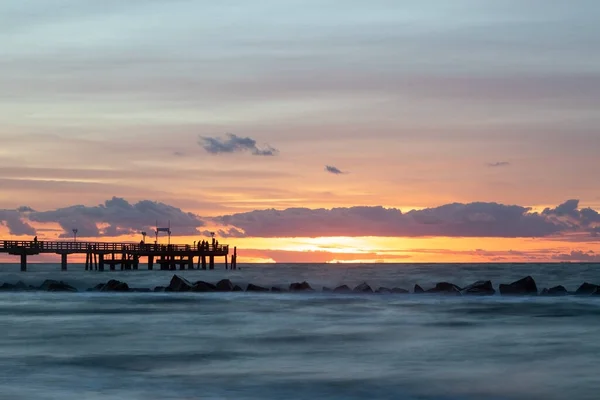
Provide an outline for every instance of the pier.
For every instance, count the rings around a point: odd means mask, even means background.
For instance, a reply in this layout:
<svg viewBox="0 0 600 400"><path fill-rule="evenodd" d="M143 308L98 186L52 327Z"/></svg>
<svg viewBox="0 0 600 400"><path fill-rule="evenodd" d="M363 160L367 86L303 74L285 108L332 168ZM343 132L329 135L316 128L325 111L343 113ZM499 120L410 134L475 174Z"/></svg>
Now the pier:
<svg viewBox="0 0 600 400"><path fill-rule="evenodd" d="M43 254L56 254L61 256L61 270L66 271L68 267L68 256L74 254L86 254L85 269L91 271L116 270L118 265L120 270L139 270L141 260L146 259L147 270L153 270L156 263L159 270L214 269L216 257L224 257L225 268L237 269L237 247L233 248L230 265L228 262L229 246L212 242L202 242L192 245L171 244L165 245L160 244L97 242L67 241L24 241L0 240L0 252L20 257L21 271L27 271L27 265L28 257Z"/></svg>

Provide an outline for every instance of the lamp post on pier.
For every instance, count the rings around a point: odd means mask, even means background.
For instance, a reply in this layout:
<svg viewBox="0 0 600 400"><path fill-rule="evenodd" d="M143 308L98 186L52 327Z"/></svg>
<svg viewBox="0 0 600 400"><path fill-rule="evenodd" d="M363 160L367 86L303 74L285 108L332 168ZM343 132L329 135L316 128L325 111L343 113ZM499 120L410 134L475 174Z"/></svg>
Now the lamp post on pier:
<svg viewBox="0 0 600 400"><path fill-rule="evenodd" d="M78 230L79 229L76 228L72 229L72 231L74 235L74 242L78 241L77 240L77 236Z"/></svg>

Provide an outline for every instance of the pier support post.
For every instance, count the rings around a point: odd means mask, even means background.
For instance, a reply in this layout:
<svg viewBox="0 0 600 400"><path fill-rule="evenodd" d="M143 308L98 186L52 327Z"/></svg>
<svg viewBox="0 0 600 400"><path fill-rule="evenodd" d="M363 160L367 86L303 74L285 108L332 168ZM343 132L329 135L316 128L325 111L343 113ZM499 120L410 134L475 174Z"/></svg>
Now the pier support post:
<svg viewBox="0 0 600 400"><path fill-rule="evenodd" d="M232 258L232 264L231 266L233 270L236 270L237 268L237 247L234 247L234 252Z"/></svg>
<svg viewBox="0 0 600 400"><path fill-rule="evenodd" d="M202 264L202 269L205 270L206 270L206 256L204 255L201 256Z"/></svg>
<svg viewBox="0 0 600 400"><path fill-rule="evenodd" d="M214 256L212 255L210 256L209 257L209 268L210 270L214 270Z"/></svg>
<svg viewBox="0 0 600 400"><path fill-rule="evenodd" d="M27 270L27 255L24 251L20 256L21 256L21 264L20 269L22 272L26 272Z"/></svg>
<svg viewBox="0 0 600 400"><path fill-rule="evenodd" d="M184 256L180 256L180 260L179 261L180 265L179 269L181 270L185 270L186 264L187 263L184 259Z"/></svg>
<svg viewBox="0 0 600 400"><path fill-rule="evenodd" d="M139 257L138 255L134 255L133 258L133 268L134 270L138 270L139 264Z"/></svg>
<svg viewBox="0 0 600 400"><path fill-rule="evenodd" d="M226 255L224 256L225 264L225 268L227 271L228 267L228 256Z"/></svg>
<svg viewBox="0 0 600 400"><path fill-rule="evenodd" d="M62 254L61 255L61 270L63 271L67 271L67 255L68 254L64 253Z"/></svg>
<svg viewBox="0 0 600 400"><path fill-rule="evenodd" d="M103 255L102 253L98 255L99 260L98 269L100 271L104 271L104 253Z"/></svg>
<svg viewBox="0 0 600 400"><path fill-rule="evenodd" d="M148 270L153 270L154 257L152 256L148 256Z"/></svg>
<svg viewBox="0 0 600 400"><path fill-rule="evenodd" d="M188 263L188 269L193 270L194 268L194 257L193 255L189 255L187 265Z"/></svg>

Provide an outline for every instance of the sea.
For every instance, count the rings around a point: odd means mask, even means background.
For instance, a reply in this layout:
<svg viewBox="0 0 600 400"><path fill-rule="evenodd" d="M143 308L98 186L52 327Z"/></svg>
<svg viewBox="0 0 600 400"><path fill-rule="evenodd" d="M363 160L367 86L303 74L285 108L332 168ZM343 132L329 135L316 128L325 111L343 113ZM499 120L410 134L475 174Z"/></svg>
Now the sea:
<svg viewBox="0 0 600 400"><path fill-rule="evenodd" d="M28 272L20 273L18 264L0 264L0 282L38 285L45 279L59 279L79 288L79 293L0 292L0 399L70 400L75 399L225 399L248 400L283 399L428 399L445 400L484 399L600 399L600 297L534 297L448 297L437 295L378 295L311 293L112 293L85 292L87 288L110 279L124 280L132 287L166 286L175 272L191 281L216 282L225 277L240 285L251 283L268 287L306 281L315 289L345 284L352 287L366 281L370 285L411 289L417 283L426 289L443 280L464 286L478 280L492 280L495 288L531 274L540 288L562 285L573 292L582 282L600 283L600 264L563 264L239 264L240 270L188 271L85 271L82 265L69 265L69 271L61 272L59 264L30 264Z"/></svg>

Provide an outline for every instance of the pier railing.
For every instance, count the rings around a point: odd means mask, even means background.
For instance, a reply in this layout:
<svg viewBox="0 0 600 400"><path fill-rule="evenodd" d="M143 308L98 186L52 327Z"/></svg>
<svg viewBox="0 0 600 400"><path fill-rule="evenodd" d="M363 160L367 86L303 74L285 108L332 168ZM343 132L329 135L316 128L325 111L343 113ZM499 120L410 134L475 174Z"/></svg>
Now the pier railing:
<svg viewBox="0 0 600 400"><path fill-rule="evenodd" d="M113 252L118 253L129 252L155 253L172 252L197 252L216 253L227 252L229 246L224 244L219 244L214 246L210 243L203 246L200 244L191 245L187 244L172 244L166 245L158 244L136 243L100 242L68 241L9 241L5 240L0 242L0 252L8 252L23 249L29 249L41 252L71 252L76 253L99 252Z"/></svg>

